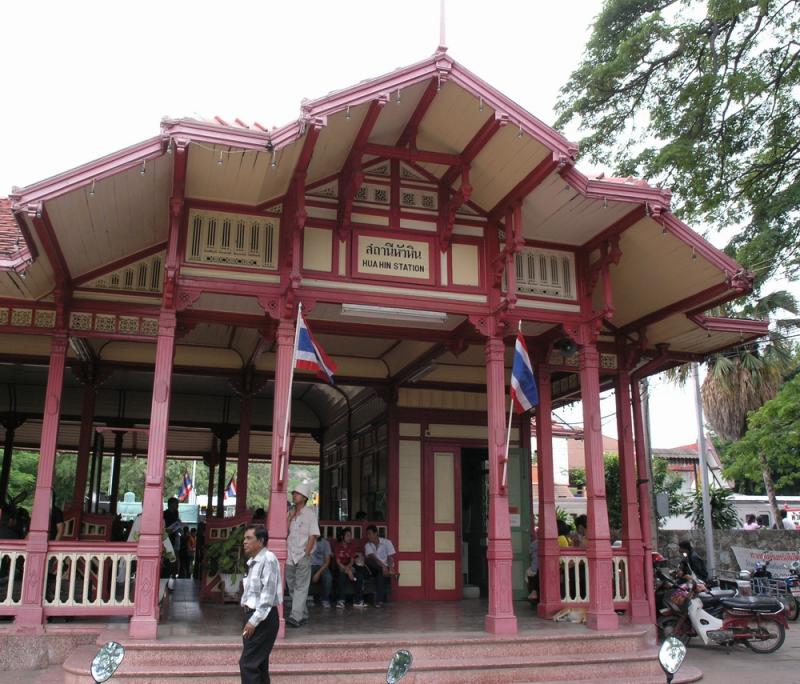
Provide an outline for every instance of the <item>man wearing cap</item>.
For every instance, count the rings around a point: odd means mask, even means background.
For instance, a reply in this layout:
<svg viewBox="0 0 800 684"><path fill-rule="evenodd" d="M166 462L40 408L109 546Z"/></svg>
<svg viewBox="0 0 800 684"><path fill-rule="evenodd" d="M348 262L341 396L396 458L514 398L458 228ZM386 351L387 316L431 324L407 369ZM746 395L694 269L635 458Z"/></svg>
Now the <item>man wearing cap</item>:
<svg viewBox="0 0 800 684"><path fill-rule="evenodd" d="M288 513L288 536L287 540L288 552L285 568L286 580L288 591L292 598L292 606L291 615L286 618L286 624L291 627L299 627L306 623L308 618L307 599L311 575L311 556L320 532L316 514L306 506L311 493L308 483L304 482L295 487L292 493L293 506Z"/></svg>

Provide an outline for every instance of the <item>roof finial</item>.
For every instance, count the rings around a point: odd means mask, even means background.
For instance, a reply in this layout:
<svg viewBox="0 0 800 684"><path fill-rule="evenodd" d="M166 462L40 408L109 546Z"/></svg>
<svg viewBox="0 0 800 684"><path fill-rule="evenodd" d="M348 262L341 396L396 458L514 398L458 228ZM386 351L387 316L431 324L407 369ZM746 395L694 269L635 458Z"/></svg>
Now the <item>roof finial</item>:
<svg viewBox="0 0 800 684"><path fill-rule="evenodd" d="M445 0L440 0L440 34L439 45L437 49L437 53L443 53L447 51L446 38L446 28L445 5Z"/></svg>

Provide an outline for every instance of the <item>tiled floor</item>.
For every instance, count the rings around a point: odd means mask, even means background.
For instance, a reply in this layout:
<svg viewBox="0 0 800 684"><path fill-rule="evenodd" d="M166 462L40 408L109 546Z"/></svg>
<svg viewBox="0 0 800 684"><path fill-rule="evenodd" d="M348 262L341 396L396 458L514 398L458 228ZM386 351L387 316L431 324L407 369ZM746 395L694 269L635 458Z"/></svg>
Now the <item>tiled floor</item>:
<svg viewBox="0 0 800 684"><path fill-rule="evenodd" d="M484 620L487 610L487 600L468 599L463 601L443 602L418 602L386 603L380 609L370 605L366 610L353 609L349 604L345 609L325 609L317 604L309 607L309 622L301 629L286 629L286 639L312 640L351 639L359 635L366 637L416 635L435 632L438 638L456 634L484 632ZM241 612L237 604L211 604L197 602L197 586L190 580L179 580L158 629L159 639L194 637L212 640L226 637L237 638L241 628ZM520 632L585 629L582 625L559 624L537 618L534 610L526 600L514 604Z"/></svg>

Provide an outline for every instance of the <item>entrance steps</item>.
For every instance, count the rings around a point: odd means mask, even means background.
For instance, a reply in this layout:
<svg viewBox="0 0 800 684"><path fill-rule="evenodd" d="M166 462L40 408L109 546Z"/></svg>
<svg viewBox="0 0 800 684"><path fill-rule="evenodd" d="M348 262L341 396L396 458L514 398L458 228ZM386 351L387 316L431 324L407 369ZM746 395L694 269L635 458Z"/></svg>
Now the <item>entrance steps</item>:
<svg viewBox="0 0 800 684"><path fill-rule="evenodd" d="M575 625L574 629L522 634L511 637L494 637L483 634L427 635L415 634L383 635L379 638L357 637L350 638L304 639L309 633L291 633L292 638L276 643L269 663L272 682L314 681L323 683L372 684L385 681L386 668L395 649L406 648L413 654L414 664L402 684L451 683L568 682L572 684L606 682L647 684L665 681L657 660L657 650L647 629L626 628L616 632L594 632ZM122 641L126 649L125 659L112 681L120 683L155 684L174 682L189 684L235 684L239 682L238 661L242 643L237 640L195 640ZM87 672L96 648L83 646L73 652L63 664L65 684L92 682ZM695 681L701 677L699 670L685 666L674 679L675 683ZM97 644L105 643L107 635L101 635Z"/></svg>

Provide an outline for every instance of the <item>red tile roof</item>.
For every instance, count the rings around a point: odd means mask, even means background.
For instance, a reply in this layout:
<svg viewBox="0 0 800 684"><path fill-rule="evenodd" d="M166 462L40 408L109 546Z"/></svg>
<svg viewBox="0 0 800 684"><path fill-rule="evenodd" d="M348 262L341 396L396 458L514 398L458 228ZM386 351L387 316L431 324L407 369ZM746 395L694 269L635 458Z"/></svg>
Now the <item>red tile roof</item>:
<svg viewBox="0 0 800 684"><path fill-rule="evenodd" d="M26 249L26 244L24 238L14 217L11 208L11 201L7 198L0 197L0 259L5 260L15 260L20 254L20 252Z"/></svg>

